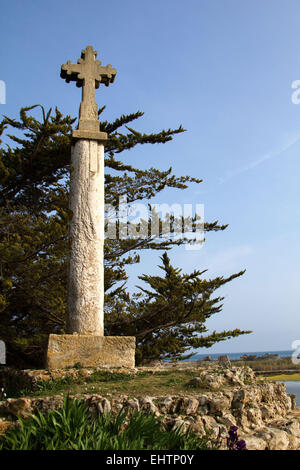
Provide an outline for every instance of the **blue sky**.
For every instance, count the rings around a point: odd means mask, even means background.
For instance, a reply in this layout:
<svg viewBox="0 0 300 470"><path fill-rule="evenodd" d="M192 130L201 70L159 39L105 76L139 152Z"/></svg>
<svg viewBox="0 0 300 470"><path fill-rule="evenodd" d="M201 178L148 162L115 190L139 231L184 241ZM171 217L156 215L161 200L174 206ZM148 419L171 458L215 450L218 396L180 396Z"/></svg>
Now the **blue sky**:
<svg viewBox="0 0 300 470"><path fill-rule="evenodd" d="M196 269L208 269L208 276L225 275L247 268L246 274L223 288L220 292L226 297L223 312L216 315L208 322L209 328L219 330L237 328L254 330L253 334L215 345L209 352L227 352L290 349L292 341L300 338L300 292L299 285L300 225L299 221L300 127L300 106L292 103L292 81L300 79L300 4L297 0L186 0L121 1L69 0L46 2L34 0L12 0L2 5L0 22L1 40L1 63L0 80L5 81L7 89L6 104L0 104L0 113L16 118L20 107L40 103L47 108L57 106L65 113L77 116L81 91L72 84L67 85L59 76L61 64L69 60L76 61L85 45L93 45L104 65L110 63L119 70L115 83L96 92L98 105L107 104L106 119L112 119L120 114L142 110L146 114L135 126L137 130L152 132L182 124L187 131L166 145L137 148L123 156L128 162L143 167L156 166L164 170L171 165L177 175L188 174L203 178L204 182L183 192L168 190L158 198L158 202L201 203L205 204L205 219L230 224L225 232L208 234L204 248L197 252L178 248L171 253L172 262L187 272ZM137 274L158 272L159 257L146 252L142 265L129 269L129 287L134 288Z"/></svg>

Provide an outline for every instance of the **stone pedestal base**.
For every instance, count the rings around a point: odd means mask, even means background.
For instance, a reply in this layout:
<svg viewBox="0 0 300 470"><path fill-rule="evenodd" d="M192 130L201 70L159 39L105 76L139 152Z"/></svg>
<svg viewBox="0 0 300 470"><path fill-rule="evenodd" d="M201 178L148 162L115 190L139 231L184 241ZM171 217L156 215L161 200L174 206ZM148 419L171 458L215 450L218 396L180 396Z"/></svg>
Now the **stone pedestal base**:
<svg viewBox="0 0 300 470"><path fill-rule="evenodd" d="M79 363L84 367L99 367L103 366L114 367L124 367L133 368L135 365L135 337L123 336L99 336L75 335L59 335L51 334L49 337L46 364L47 369L60 369L73 366Z"/></svg>

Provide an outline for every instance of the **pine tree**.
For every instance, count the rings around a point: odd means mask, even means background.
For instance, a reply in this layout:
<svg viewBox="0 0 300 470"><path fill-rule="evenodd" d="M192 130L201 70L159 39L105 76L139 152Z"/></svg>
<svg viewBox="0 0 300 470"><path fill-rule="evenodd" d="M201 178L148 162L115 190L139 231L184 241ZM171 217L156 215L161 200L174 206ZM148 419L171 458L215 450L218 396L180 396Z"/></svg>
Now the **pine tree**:
<svg viewBox="0 0 300 470"><path fill-rule="evenodd" d="M43 107L36 105L20 110L20 119L16 120L5 117L0 124L0 136L8 128L15 130L15 135L8 134L14 145L0 150L0 338L6 342L9 364L24 366L28 365L41 366L47 338L50 333L66 333L66 294L68 254L68 223L70 215L68 209L70 152L72 129L76 119L64 115L57 109L45 113ZM149 236L144 239L105 240L105 333L115 335L135 335L137 339L137 363L151 359L165 357L180 357L190 347L210 346L218 341L247 332L237 330L203 336L206 331L204 324L209 316L220 311L222 298L209 299L216 288L243 274L243 270L226 279L218 278L208 281L200 280L201 273L197 271L190 275L182 275L170 265L169 259L165 253L163 259L164 279L145 275L140 278L150 285L153 291L141 290L140 294L130 295L126 289L126 266L140 261L140 253L145 249L169 251L173 246L190 243L189 239L174 239L171 232L167 238ZM150 134L142 134L127 125L144 115L140 112L124 115L112 122L101 121L100 130L108 133L109 140L105 153L105 185L106 201L117 209L120 195L126 195L129 204L139 200L148 201L167 187L186 189L189 183L201 183L200 179L188 176L175 177L171 168L164 171L153 168L142 170L129 165L125 159L126 151L138 145L164 143L172 140L175 135L184 132L183 126ZM203 224L205 231L220 231L228 227L217 222ZM42 121L38 120L33 114L39 107L42 112ZM173 228L182 221L171 218ZM161 289L164 284L168 287L169 297ZM194 228L197 221L196 215L193 220ZM162 219L159 224L162 234Z"/></svg>
<svg viewBox="0 0 300 470"><path fill-rule="evenodd" d="M133 325L132 334L136 336L139 343L138 359L145 357L149 360L161 357L173 359L188 358L191 354L183 356L183 353L191 348L207 348L218 342L247 333L237 329L218 333L214 332L205 335L208 331L205 323L212 315L221 311L224 297L211 297L215 290L234 279L242 275L243 271L225 278L219 277L209 280L202 279L202 275L207 271L194 270L191 274L181 274L181 269L175 268L170 264L170 260L166 251L161 258L163 264L159 267L164 271L164 277L144 275L138 277L150 286L150 290L139 286L142 295L138 296L134 306L136 310L136 320Z"/></svg>

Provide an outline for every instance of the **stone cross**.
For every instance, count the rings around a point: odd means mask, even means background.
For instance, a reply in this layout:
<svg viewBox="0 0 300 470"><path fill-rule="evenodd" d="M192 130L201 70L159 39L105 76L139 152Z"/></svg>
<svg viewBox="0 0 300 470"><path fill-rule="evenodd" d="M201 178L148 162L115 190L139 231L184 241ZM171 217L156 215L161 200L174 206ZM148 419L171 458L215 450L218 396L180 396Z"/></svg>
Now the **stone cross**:
<svg viewBox="0 0 300 470"><path fill-rule="evenodd" d="M87 46L85 50L82 50L81 57L76 64L72 63L69 61L61 67L61 77L67 80L67 82L76 81L76 85L82 88L82 101L80 106L78 130L82 132L73 133L75 137L90 137L92 132L99 132L98 107L95 98L95 88L99 88L100 83L103 83L107 86L114 81L117 71L109 64L106 66L101 66L101 61L97 60L96 61L97 53L92 46Z"/></svg>
<svg viewBox="0 0 300 470"><path fill-rule="evenodd" d="M68 333L73 334L103 336L103 315L104 279L103 250L104 240L104 144L107 138L107 134L99 131L98 108L95 99L95 90L102 82L107 86L114 81L117 71L109 65L105 67L101 66L101 62L96 59L97 53L92 46L88 46L82 52L81 57L76 65L69 61L61 67L61 75L67 82L76 81L76 85L82 88L82 100L80 109L78 129L72 132L76 143L72 146L71 161L70 190L70 208L72 216L69 227L71 247L68 283Z"/></svg>
<svg viewBox="0 0 300 470"><path fill-rule="evenodd" d="M73 131L73 144L71 150L70 183L70 200L69 205L71 214L69 227L70 253L68 284L68 298L67 302L68 316L67 334L53 334L49 335L46 363L48 368L55 369L73 366L78 363L86 367L134 367L135 359L135 337L119 336L104 336L104 227L104 145L107 139L107 134L101 131L95 99L95 90L102 82L107 86L114 81L116 70L109 65L104 68L96 58L97 53L92 46L87 46L77 64L69 62L61 66L61 75L67 82L76 81L77 86L82 88L82 99L80 110L78 128Z"/></svg>

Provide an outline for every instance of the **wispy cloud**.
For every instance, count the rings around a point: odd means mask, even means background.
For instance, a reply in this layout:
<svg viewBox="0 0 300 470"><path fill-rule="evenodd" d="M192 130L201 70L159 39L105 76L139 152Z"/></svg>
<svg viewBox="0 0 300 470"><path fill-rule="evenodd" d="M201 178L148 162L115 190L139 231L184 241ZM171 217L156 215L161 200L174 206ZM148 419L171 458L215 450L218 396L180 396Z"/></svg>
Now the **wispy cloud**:
<svg viewBox="0 0 300 470"><path fill-rule="evenodd" d="M254 168L258 166L267 160L280 156L300 140L300 134L299 134L292 138L284 145L278 150L273 152L268 153L257 159L242 167L232 170L227 171L223 177L218 177L218 182L221 184L226 182L230 179L245 172Z"/></svg>

